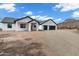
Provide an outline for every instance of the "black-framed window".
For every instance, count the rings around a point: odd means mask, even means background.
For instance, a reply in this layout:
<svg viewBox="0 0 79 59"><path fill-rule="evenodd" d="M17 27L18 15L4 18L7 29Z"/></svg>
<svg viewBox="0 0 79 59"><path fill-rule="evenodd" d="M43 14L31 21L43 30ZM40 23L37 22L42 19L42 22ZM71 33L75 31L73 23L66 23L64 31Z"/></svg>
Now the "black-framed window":
<svg viewBox="0 0 79 59"><path fill-rule="evenodd" d="M20 28L26 28L26 24L20 24Z"/></svg>
<svg viewBox="0 0 79 59"><path fill-rule="evenodd" d="M12 28L12 24L7 24L8 29L9 28Z"/></svg>

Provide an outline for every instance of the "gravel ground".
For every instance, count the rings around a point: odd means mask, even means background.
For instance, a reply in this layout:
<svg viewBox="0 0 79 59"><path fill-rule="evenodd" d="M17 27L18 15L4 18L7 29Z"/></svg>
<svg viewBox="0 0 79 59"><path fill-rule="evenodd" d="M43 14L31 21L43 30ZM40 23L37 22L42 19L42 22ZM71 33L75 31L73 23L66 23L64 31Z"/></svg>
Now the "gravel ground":
<svg viewBox="0 0 79 59"><path fill-rule="evenodd" d="M7 53L5 55L45 55L49 56L47 55L52 56L79 56L79 34L77 34L71 31L65 30L54 30L52 31L41 31L27 32L6 32L6 31L4 32L0 32L0 40L4 41L3 42L3 45L1 45L2 47L0 48L1 52L1 55L4 55L3 53ZM31 48L31 51L28 52L30 53L24 51L28 51L29 47L30 48ZM19 48L14 48L17 47L18 47L19 45ZM34 48L32 48L30 47L34 47ZM37 47L38 47L39 47L38 50ZM38 46L33 46L36 45ZM37 49L33 49L35 48L36 48ZM2 48L3 46L3 50ZM14 54L13 52L14 50ZM25 47L27 48L24 48ZM7 54L8 53L10 54Z"/></svg>

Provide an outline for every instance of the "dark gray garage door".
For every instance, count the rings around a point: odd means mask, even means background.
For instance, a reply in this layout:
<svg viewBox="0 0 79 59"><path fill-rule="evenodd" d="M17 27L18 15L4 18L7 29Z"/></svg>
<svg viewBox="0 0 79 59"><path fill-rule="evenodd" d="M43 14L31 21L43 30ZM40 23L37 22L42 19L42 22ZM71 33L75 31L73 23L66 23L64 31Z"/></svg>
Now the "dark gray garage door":
<svg viewBox="0 0 79 59"><path fill-rule="evenodd" d="M55 30L55 26L49 26L49 30Z"/></svg>
<svg viewBox="0 0 79 59"><path fill-rule="evenodd" d="M47 30L48 26L46 25L44 25L43 29L44 27L44 30Z"/></svg>

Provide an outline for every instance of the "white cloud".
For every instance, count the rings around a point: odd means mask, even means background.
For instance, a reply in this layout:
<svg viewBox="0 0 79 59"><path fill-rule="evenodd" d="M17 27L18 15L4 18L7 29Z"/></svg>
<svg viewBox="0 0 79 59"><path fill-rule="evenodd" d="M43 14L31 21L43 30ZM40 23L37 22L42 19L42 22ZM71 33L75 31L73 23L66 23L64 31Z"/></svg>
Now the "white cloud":
<svg viewBox="0 0 79 59"><path fill-rule="evenodd" d="M55 21L57 23L63 22L62 19L63 18L59 18L55 19L54 17L44 16L36 15L38 16L30 16L33 18L39 20L46 20L51 19Z"/></svg>
<svg viewBox="0 0 79 59"><path fill-rule="evenodd" d="M54 19L55 22L58 23L62 22L62 18L61 18Z"/></svg>
<svg viewBox="0 0 79 59"><path fill-rule="evenodd" d="M3 9L9 11L7 12L12 12L16 11L15 4L11 3L8 3L4 4L0 4L0 9Z"/></svg>
<svg viewBox="0 0 79 59"><path fill-rule="evenodd" d="M28 12L24 12L24 14L29 15L29 16L33 14L32 11L26 11Z"/></svg>
<svg viewBox="0 0 79 59"><path fill-rule="evenodd" d="M74 10L78 8L79 8L79 3L60 3L54 7L57 9L60 9L61 12L70 11L70 10Z"/></svg>
<svg viewBox="0 0 79 59"><path fill-rule="evenodd" d="M22 7L20 8L24 8L26 7Z"/></svg>
<svg viewBox="0 0 79 59"><path fill-rule="evenodd" d="M75 11L72 15L72 17L79 17L79 11Z"/></svg>
<svg viewBox="0 0 79 59"><path fill-rule="evenodd" d="M44 11L38 11L38 13L42 13Z"/></svg>
<svg viewBox="0 0 79 59"><path fill-rule="evenodd" d="M42 20L53 19L53 17L46 16L42 16L39 15L35 16L30 16L35 19Z"/></svg>

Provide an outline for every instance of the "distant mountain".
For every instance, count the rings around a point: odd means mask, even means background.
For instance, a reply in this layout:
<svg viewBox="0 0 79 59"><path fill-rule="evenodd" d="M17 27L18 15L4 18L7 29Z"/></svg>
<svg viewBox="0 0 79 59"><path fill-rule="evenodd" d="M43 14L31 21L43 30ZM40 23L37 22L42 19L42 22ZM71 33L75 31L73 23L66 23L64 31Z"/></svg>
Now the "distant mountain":
<svg viewBox="0 0 79 59"><path fill-rule="evenodd" d="M63 22L58 24L58 28L61 29L72 29L79 28L79 20L77 19L67 19Z"/></svg>
<svg viewBox="0 0 79 59"><path fill-rule="evenodd" d="M70 18L65 20L65 21L69 21L76 20L78 19Z"/></svg>

